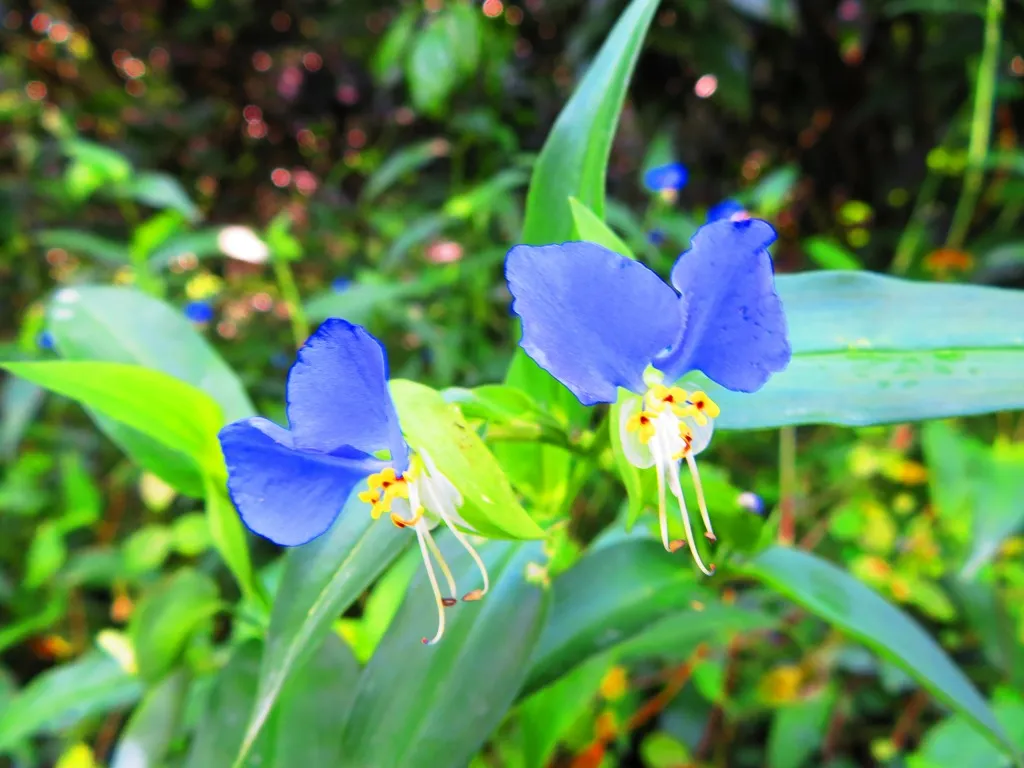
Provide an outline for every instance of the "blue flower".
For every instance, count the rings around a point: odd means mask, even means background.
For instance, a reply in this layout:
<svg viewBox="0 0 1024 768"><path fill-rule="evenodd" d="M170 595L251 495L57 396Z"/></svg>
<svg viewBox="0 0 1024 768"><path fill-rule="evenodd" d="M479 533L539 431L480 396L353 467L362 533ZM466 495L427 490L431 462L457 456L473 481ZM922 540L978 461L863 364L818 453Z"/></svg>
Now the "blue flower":
<svg viewBox="0 0 1024 768"><path fill-rule="evenodd" d="M765 510L765 505L763 499L757 494L750 491L743 491L737 498L737 503L744 509L755 515L762 516Z"/></svg>
<svg viewBox="0 0 1024 768"><path fill-rule="evenodd" d="M656 247L663 244L666 239L664 231L657 229L653 229L647 233L647 242Z"/></svg>
<svg viewBox="0 0 1024 768"><path fill-rule="evenodd" d="M424 451L414 454L406 444L389 391L386 353L380 343L362 327L340 319L327 319L302 347L288 375L286 405L289 430L258 416L224 426L219 435L228 470L228 491L246 526L256 534L287 547L305 544L329 530L356 486L366 483L358 498L371 505L370 513L376 519L386 512L395 526L415 530L440 614L436 637L423 643L435 644L444 633L444 608L455 604L456 584L430 533L431 524L443 522L468 551L483 573L483 588L468 592L462 600L479 600L488 590L488 577L482 561L460 528L470 529L457 512L463 498ZM430 556L437 560L452 596L442 597Z"/></svg>
<svg viewBox="0 0 1024 768"><path fill-rule="evenodd" d="M690 551L701 570L710 575L697 552L679 480L681 461L686 460L696 489L707 538L715 540L694 457L708 445L720 407L704 392L679 386L684 375L697 370L728 390L753 393L788 365L791 356L782 304L775 291L772 261L766 249L777 237L769 224L760 220L733 221L725 219L704 226L693 236L691 249L680 256L671 272L671 287L645 266L590 242L574 242L536 247L520 245L508 251L505 274L514 299L512 309L523 320L521 346L533 360L567 387L585 405L617 402L620 387L640 396L627 396L621 404L618 428L624 454L638 468L656 468L659 493L659 517L665 548L675 552L684 542L668 540L665 483L679 502Z"/></svg>
<svg viewBox="0 0 1024 768"><path fill-rule="evenodd" d="M644 175L644 184L652 192L678 191L686 186L688 179L688 171L685 165L675 162L651 168Z"/></svg>
<svg viewBox="0 0 1024 768"><path fill-rule="evenodd" d="M332 289L334 292L341 293L348 289L351 281L349 279L342 277L338 277L333 280L331 284Z"/></svg>
<svg viewBox="0 0 1024 768"><path fill-rule="evenodd" d="M735 200L727 199L711 207L708 211L705 223L709 223L723 219L740 220L750 217L748 213L742 204Z"/></svg>
<svg viewBox="0 0 1024 768"><path fill-rule="evenodd" d="M54 338L51 332L46 329L38 334L37 339L37 346L41 349L46 350L50 350L54 348Z"/></svg>
<svg viewBox="0 0 1024 768"><path fill-rule="evenodd" d="M210 302L201 300L190 301L185 307L184 312L185 316L191 321L198 324L204 324L210 322L214 316L214 308Z"/></svg>

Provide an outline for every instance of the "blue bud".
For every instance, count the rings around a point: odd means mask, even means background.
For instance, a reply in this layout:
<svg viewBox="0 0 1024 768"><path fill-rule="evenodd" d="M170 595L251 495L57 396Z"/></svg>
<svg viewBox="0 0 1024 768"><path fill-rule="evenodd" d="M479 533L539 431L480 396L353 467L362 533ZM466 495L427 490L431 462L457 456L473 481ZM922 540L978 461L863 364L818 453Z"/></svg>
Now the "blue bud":
<svg viewBox="0 0 1024 768"><path fill-rule="evenodd" d="M52 335L48 330L44 330L37 336L37 345L40 349L49 350L54 348L54 339Z"/></svg>
<svg viewBox="0 0 1024 768"><path fill-rule="evenodd" d="M659 229L654 229L647 233L647 239L650 244L656 246L662 245L666 240L665 233Z"/></svg>
<svg viewBox="0 0 1024 768"><path fill-rule="evenodd" d="M331 284L332 290L339 293L343 292L348 289L351 283L349 279L342 277L338 277L333 280Z"/></svg>
<svg viewBox="0 0 1024 768"><path fill-rule="evenodd" d="M735 200L727 199L710 208L707 213L706 223L710 223L722 219L731 219L738 214L743 214L747 214L747 212L742 204ZM747 218L750 216L746 215L743 218Z"/></svg>
<svg viewBox="0 0 1024 768"><path fill-rule="evenodd" d="M644 174L644 184L651 192L661 192L667 190L679 190L686 186L688 179L688 170L682 163L671 163L652 168Z"/></svg>
<svg viewBox="0 0 1024 768"><path fill-rule="evenodd" d="M764 500L759 495L749 491L740 493L737 498L737 502L741 507L755 515L762 516L765 510Z"/></svg>
<svg viewBox="0 0 1024 768"><path fill-rule="evenodd" d="M204 324L210 322L214 316L214 308L209 302L198 300L189 302L184 309L185 316L191 321L198 324Z"/></svg>

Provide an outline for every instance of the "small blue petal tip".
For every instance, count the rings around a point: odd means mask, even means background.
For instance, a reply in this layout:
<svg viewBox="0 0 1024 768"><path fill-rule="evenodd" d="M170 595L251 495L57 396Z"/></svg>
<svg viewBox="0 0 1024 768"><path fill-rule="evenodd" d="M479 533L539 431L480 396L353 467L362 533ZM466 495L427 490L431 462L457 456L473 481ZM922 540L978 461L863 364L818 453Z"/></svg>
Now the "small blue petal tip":
<svg viewBox="0 0 1024 768"><path fill-rule="evenodd" d="M738 504L747 511L759 516L763 516L765 509L765 505L763 500L758 494L748 491L741 493L737 499Z"/></svg>
<svg viewBox="0 0 1024 768"><path fill-rule="evenodd" d="M706 223L724 219L741 220L739 219L749 218L749 214L741 203L731 199L727 199L711 207L707 212Z"/></svg>

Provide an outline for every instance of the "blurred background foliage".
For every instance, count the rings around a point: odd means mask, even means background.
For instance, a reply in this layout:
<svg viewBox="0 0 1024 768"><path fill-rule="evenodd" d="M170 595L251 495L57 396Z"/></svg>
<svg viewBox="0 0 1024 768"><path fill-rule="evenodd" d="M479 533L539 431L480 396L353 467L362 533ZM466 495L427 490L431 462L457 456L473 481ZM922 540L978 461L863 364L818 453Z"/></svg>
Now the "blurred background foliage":
<svg viewBox="0 0 1024 768"><path fill-rule="evenodd" d="M442 387L471 387L503 379L514 345L501 260L520 235L531 168L552 124L626 3L609 0L486 0L482 3L272 0L2 1L0 21L0 354L3 360L46 360L56 355L45 307L56 291L86 283L136 286L177 308L167 320L199 331L238 373L258 412L281 419L285 371L311 324L333 315L364 324L388 344L393 374ZM608 224L662 275L712 208L727 200L777 225L776 270L864 269L935 281L1024 286L1024 150L1024 4L1007 0L992 47L984 0L663 0L640 57L608 165ZM220 562L193 481L139 470L73 403L6 376L0 394L0 766L231 766L252 701L265 612L252 594L243 599ZM602 473L577 500L549 570L558 585L553 612L606 599L625 615L635 603L665 602L630 626L630 642L599 637L598 608L588 649L554 647L531 662L529 679L485 730L473 766L954 766L996 768L1012 761L890 661L739 575L698 585L683 564L618 533L618 480ZM765 516L754 529L838 563L919 621L985 694L1010 738L1024 748L1024 456L1019 413L953 421L850 429L819 427L720 435L705 473L711 503ZM413 569L402 557L339 621L322 650L286 684L262 766L351 765L328 746L296 737L313 717L325 734L354 699L353 682L395 616ZM62 341L70 350L96 343L90 324L123 345L145 338L144 314L97 293ZM688 184L668 195L644 187L644 171L674 161L688 169ZM282 567L274 547L252 540L261 585L272 594ZM584 567L598 547L617 547L622 570ZM157 360L178 354L163 342L132 353ZM410 687L426 709L437 681ZM374 725L378 734L404 731L399 719Z"/></svg>

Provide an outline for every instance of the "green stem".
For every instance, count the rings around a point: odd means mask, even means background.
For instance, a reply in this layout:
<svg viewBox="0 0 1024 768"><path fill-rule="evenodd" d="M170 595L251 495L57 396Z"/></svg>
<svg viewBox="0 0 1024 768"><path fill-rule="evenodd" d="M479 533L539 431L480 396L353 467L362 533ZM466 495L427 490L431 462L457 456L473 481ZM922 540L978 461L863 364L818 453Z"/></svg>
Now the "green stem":
<svg viewBox="0 0 1024 768"><path fill-rule="evenodd" d="M891 272L896 275L904 275L908 273L912 265L926 231L927 218L925 214L928 208L936 198L941 184L941 178L938 172L929 168L925 178L920 188L908 223L898 242L895 255L891 265Z"/></svg>
<svg viewBox="0 0 1024 768"><path fill-rule="evenodd" d="M986 14L983 51L976 80L974 106L964 182L946 243L946 247L958 249L963 247L982 187L984 175L983 165L988 151L991 135L1001 34L1001 23L1004 11L1004 0L988 0Z"/></svg>
<svg viewBox="0 0 1024 768"><path fill-rule="evenodd" d="M310 333L309 323L302 305L300 294L289 262L281 258L274 258L273 263L274 274L281 294L287 306L293 337L296 348L300 348L309 337Z"/></svg>

